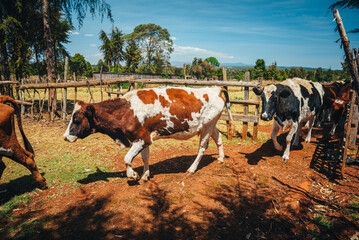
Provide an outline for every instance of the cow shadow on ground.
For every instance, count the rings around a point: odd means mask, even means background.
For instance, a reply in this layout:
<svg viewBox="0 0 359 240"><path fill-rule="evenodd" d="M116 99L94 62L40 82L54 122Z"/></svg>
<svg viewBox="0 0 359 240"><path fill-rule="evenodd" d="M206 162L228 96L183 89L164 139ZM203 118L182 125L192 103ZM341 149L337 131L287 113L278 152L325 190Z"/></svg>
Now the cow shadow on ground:
<svg viewBox="0 0 359 240"><path fill-rule="evenodd" d="M172 158L153 164L149 166L151 174L150 177L151 178L156 175L165 174L181 173L185 173L189 167L190 167L197 155L183 155L185 156L176 157ZM82 184L86 184L99 181L109 181L110 178L126 178L126 171L110 172L106 172L101 170L97 167L97 171L88 175L87 177L77 181ZM212 154L210 155L204 155L201 160L196 171L196 172L212 163L217 160L215 156L217 154ZM134 172L135 171L141 175L143 172L143 166L134 168ZM138 183L137 181L129 180L128 183L130 185L137 185Z"/></svg>
<svg viewBox="0 0 359 240"><path fill-rule="evenodd" d="M280 156L283 154L283 151L279 151L274 148L274 145L272 139L270 139L263 143L261 147L257 148L254 152L248 153L240 152L238 153L244 154L247 159L247 163L251 165L257 165L259 161L264 160L269 157ZM286 132L281 134L277 137L278 142L284 147L285 147L285 145L287 133ZM300 143L304 140L301 137L298 146L291 146L291 150L299 150L303 149L303 145Z"/></svg>
<svg viewBox="0 0 359 240"><path fill-rule="evenodd" d="M27 175L18 178L7 183L1 184L0 187L0 205L1 205L7 202L16 196L19 196L25 193L30 192L31 192L38 187L37 186L32 175Z"/></svg>

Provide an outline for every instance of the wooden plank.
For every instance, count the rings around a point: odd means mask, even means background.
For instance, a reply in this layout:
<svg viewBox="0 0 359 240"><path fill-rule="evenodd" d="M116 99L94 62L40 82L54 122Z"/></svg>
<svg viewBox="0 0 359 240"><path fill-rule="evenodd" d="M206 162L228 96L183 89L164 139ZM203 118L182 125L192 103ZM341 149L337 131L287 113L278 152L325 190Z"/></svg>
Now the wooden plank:
<svg viewBox="0 0 359 240"><path fill-rule="evenodd" d="M233 119L234 121L251 122L258 123L259 119L258 116L244 115L233 115ZM220 120L228 120L228 115L226 114L222 114L220 118Z"/></svg>
<svg viewBox="0 0 359 240"><path fill-rule="evenodd" d="M155 84L165 84L188 85L211 86L220 86L255 87L259 86L257 82L245 82L241 81L237 82L210 81L198 80L171 79L135 79L131 76L129 77L123 77L119 78L102 80L102 84L107 84L129 83L136 84L134 83ZM51 83L29 84L25 84L20 86L20 90L25 89L37 89L54 88L77 87L87 87L88 83L91 86L96 86L101 84L101 80L92 80L88 81L84 81L61 83Z"/></svg>
<svg viewBox="0 0 359 240"><path fill-rule="evenodd" d="M0 85L7 85L14 84L18 84L18 82L16 81L0 81Z"/></svg>
<svg viewBox="0 0 359 240"><path fill-rule="evenodd" d="M125 92L111 91L106 91L106 93L111 94L123 95L127 93Z"/></svg>
<svg viewBox="0 0 359 240"><path fill-rule="evenodd" d="M242 134L242 139L246 139L247 138L248 128L248 122L244 121L243 123ZM244 100L247 101L248 101L249 97L249 89L248 87L244 87ZM248 116L249 106L247 104L244 104L244 115ZM245 72L245 82L249 82L250 78L250 74L249 72Z"/></svg>
<svg viewBox="0 0 359 240"><path fill-rule="evenodd" d="M240 104L253 105L258 105L258 106L260 105L260 101L250 100L230 100L230 103L236 104Z"/></svg>

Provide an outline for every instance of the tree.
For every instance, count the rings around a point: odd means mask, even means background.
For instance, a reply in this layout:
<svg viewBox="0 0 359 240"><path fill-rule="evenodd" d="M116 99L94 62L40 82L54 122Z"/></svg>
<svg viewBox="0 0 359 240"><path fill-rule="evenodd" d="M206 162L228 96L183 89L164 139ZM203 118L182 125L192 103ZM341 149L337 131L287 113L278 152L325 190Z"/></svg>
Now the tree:
<svg viewBox="0 0 359 240"><path fill-rule="evenodd" d="M332 11L337 8L346 8L355 9L359 9L359 1L357 0L339 0L341 1L336 1L336 2L330 5L328 9ZM349 33L357 33L359 32L359 28L355 28L355 29L349 31Z"/></svg>
<svg viewBox="0 0 359 240"><path fill-rule="evenodd" d="M220 65L219 61L214 57L210 57L208 58L207 58L203 61L206 61L211 64L211 65L215 67L219 67Z"/></svg>
<svg viewBox="0 0 359 240"><path fill-rule="evenodd" d="M266 78L269 79L274 78L272 79L279 80L279 71L277 67L277 63L276 62L274 63L268 67L267 71L266 72Z"/></svg>
<svg viewBox="0 0 359 240"><path fill-rule="evenodd" d="M173 50L173 42L170 38L170 35L167 29L155 24L150 23L148 24L141 24L135 27L133 33L129 34L128 38L132 38L140 47L145 57L145 66L148 71L155 73L160 73L159 71L162 69L164 64L168 61Z"/></svg>
<svg viewBox="0 0 359 240"><path fill-rule="evenodd" d="M42 0L42 11L43 17L44 35L46 50L47 74L49 82L55 82L55 61L54 57L53 48L54 44L53 39L51 32L50 21L50 2L60 7L65 13L65 15L69 21L72 26L72 12L77 12L77 19L81 28L83 21L86 15L87 9L89 9L93 17L97 11L101 14L102 18L106 14L113 21L111 12L110 7L104 0L64 0L56 1L46 0ZM48 104L52 105L52 110L56 110L56 93L55 89L50 89L50 99L53 102Z"/></svg>
<svg viewBox="0 0 359 240"><path fill-rule="evenodd" d="M204 61L200 58L194 58L191 67L189 71L189 73L195 76L196 76L197 79L201 79L207 77L211 77L216 74L216 69L210 64L206 61Z"/></svg>
<svg viewBox="0 0 359 240"><path fill-rule="evenodd" d="M251 74L253 78L264 77L266 71L265 62L263 59L259 59L256 61L256 65L255 65Z"/></svg>
<svg viewBox="0 0 359 240"><path fill-rule="evenodd" d="M76 73L77 76L82 76L87 69L86 61L84 57L84 56L79 53L76 53L71 59L70 67L71 71L71 72Z"/></svg>
<svg viewBox="0 0 359 240"><path fill-rule="evenodd" d="M116 27L114 28L113 28L111 33L112 51L113 51L112 56L112 60L115 67L118 68L120 65L120 61L124 60L124 54L123 49L125 40L124 39L124 34Z"/></svg>
<svg viewBox="0 0 359 240"><path fill-rule="evenodd" d="M137 44L133 39L128 39L128 41L127 45L125 49L124 57L126 64L126 71L134 73L138 67L142 59L141 52L138 45Z"/></svg>
<svg viewBox="0 0 359 240"><path fill-rule="evenodd" d="M104 59L107 64L110 72L111 67L111 63L113 58L113 48L112 43L110 39L107 35L103 30L100 31L100 35L99 39L104 43L100 46L100 52L101 50L104 55Z"/></svg>
<svg viewBox="0 0 359 240"><path fill-rule="evenodd" d="M317 68L317 69L315 73L315 81L322 82L324 81L324 75L323 71L321 67Z"/></svg>

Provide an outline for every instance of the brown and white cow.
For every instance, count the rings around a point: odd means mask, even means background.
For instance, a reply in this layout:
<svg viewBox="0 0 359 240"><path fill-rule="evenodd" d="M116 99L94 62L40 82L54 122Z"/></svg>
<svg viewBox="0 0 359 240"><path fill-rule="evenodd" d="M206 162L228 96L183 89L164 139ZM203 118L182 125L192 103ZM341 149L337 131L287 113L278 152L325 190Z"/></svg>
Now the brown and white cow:
<svg viewBox="0 0 359 240"><path fill-rule="evenodd" d="M222 112L224 106L226 106L231 126L233 121L229 108L230 104L227 91L223 88L215 87L209 88L163 87L161 88L147 89L132 91L119 98L91 104L80 101L76 103L71 120L64 135L65 140L73 142L80 138L82 139L93 133L98 132L105 134L109 136L118 143L126 147L131 147L124 159L127 169L126 168L127 177L138 179L139 175L131 168L133 159L141 152L144 168L141 180L147 180L150 174L149 167L149 147L155 140L164 138L187 139L196 135L200 135L199 151L195 160L188 170L189 173L194 173L208 145L209 138L212 137L218 148L219 153L218 160L223 163L224 154L221 134L215 126ZM221 96L223 92L225 97Z"/></svg>
<svg viewBox="0 0 359 240"><path fill-rule="evenodd" d="M23 165L30 170L33 176L39 187L39 188L44 189L47 187L45 180L39 172L36 164L34 160L34 152L32 147L25 135L22 126L21 117L19 107L15 101L15 100L8 96L0 96L0 179L6 166L2 160L3 156L7 157ZM25 149L22 148L17 139L15 131L14 120L14 113L17 117L18 127L22 136L24 143ZM6 104L10 103L13 107L6 105Z"/></svg>

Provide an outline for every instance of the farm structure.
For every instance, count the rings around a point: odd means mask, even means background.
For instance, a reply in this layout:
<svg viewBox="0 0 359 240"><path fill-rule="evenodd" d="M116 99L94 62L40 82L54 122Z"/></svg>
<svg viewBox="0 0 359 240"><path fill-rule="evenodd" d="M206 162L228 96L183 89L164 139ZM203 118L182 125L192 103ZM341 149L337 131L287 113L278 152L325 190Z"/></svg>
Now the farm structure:
<svg viewBox="0 0 359 240"><path fill-rule="evenodd" d="M114 95L118 97L134 89L139 88L159 86L189 86L193 87L214 86L220 86L232 90L236 93L243 93L242 97L237 97L237 99L230 99L231 105L239 105L243 107L243 114L233 114L234 121L243 122L242 134L242 138L246 140L248 133L248 123L253 123L253 132L251 135L253 140L257 140L258 132L259 108L260 105L259 98L253 99L249 99L249 89L255 87L260 87L262 83L262 78L259 78L258 81L250 81L250 75L248 71L245 75L245 81L225 81L211 80L211 81L187 79L138 79L134 76L124 76L116 78L103 77L106 79L94 80L89 80L68 82L46 83L23 83L15 87L19 94L18 103L22 104L21 113L24 115L26 107L30 107L30 117L38 119L42 118L46 100L46 95L49 89L61 89L60 101L57 102L61 111L61 118L65 120L68 116L69 112L69 104L74 105L78 98L77 93L79 88L85 88L88 92L90 96L89 102L95 102L95 99L92 88L99 87L101 96L99 99L104 101L104 95L107 94L109 100ZM50 114L50 118L54 120L55 114L60 118L60 113L51 108L47 103L47 109ZM73 99L69 100L68 93L68 88L74 88L74 94ZM228 119L227 113L221 116L222 121ZM251 113L249 109L250 105L254 107ZM228 136L231 140L231 136L228 128ZM101 74L101 76L106 76L106 74ZM36 104L38 109L34 109ZM38 100L35 99L38 94ZM35 115L37 111L37 118ZM29 99L31 101L25 101ZM27 92L27 97L25 96Z"/></svg>

